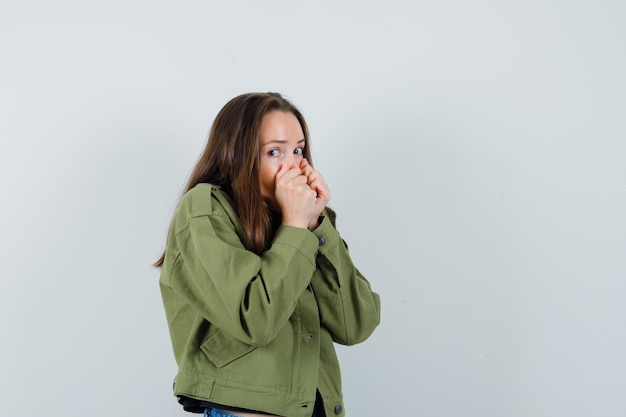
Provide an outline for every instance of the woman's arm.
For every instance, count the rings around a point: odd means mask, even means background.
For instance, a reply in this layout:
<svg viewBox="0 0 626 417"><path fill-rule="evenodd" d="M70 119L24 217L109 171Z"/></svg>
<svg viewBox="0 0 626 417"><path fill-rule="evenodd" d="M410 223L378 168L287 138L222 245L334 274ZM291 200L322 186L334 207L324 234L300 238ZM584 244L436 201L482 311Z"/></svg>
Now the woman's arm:
<svg viewBox="0 0 626 417"><path fill-rule="evenodd" d="M192 195L183 199L178 209L168 247L177 248L177 253L167 252L164 268L165 282L176 295L176 300L170 301L181 305L173 307L183 309L190 305L207 320L234 338L251 345L264 345L271 342L295 310L297 301L309 284L315 268L315 254L318 249L317 239L309 230L288 226L280 226L270 248L260 256L245 249L230 214L211 194L210 190L202 192L195 190Z"/></svg>
<svg viewBox="0 0 626 417"><path fill-rule="evenodd" d="M346 245L328 217L324 217L321 223L314 231L318 238L319 244L319 253L317 257L317 267L319 273L314 274L311 284L319 307L322 323L331 333L336 342L347 345L355 344L363 341L373 332L380 320L380 300L379 295L372 291L369 283L361 274L352 262Z"/></svg>

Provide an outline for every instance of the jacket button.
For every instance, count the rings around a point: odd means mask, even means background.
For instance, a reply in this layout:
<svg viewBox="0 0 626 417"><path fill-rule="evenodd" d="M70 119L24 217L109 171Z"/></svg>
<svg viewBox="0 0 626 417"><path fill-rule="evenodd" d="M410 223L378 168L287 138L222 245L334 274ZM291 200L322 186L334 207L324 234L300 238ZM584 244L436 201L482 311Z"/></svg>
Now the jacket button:
<svg viewBox="0 0 626 417"><path fill-rule="evenodd" d="M323 246L325 243L325 238L320 236L319 238L318 236L318 242L319 246Z"/></svg>
<svg viewBox="0 0 626 417"><path fill-rule="evenodd" d="M334 412L336 415L340 415L342 413L343 409L341 405L337 405L336 407L335 405Z"/></svg>

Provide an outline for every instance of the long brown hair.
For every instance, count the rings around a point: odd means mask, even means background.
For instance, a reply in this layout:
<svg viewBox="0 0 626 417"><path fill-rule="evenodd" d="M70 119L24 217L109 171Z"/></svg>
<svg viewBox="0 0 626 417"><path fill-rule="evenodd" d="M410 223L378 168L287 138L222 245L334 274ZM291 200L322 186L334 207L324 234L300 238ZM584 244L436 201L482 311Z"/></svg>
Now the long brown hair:
<svg viewBox="0 0 626 417"><path fill-rule="evenodd" d="M304 157L312 164L308 129L304 118L300 111L290 102L277 93L249 93L240 95L232 99L220 110L211 128L206 146L191 174L184 191L187 192L200 183L209 183L221 186L224 191L230 195L234 202L246 235L244 246L249 250L259 254L263 252L272 236L272 212L261 196L259 183L260 137L259 132L263 117L268 113L274 111L290 112L297 118L303 130L305 142ZM160 268L163 264L165 252L154 265Z"/></svg>

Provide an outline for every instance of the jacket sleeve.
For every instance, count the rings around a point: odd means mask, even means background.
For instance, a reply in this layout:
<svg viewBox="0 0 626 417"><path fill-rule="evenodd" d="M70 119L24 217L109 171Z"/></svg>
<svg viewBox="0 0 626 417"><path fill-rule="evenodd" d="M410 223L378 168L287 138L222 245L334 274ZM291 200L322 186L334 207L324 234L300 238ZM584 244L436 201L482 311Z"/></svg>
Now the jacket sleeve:
<svg viewBox="0 0 626 417"><path fill-rule="evenodd" d="M319 253L317 257L317 268L320 272L315 274L311 282L320 312L322 323L330 332L335 342L347 345L359 343L366 339L378 325L380 320L380 299L378 294L372 291L369 283L353 264L346 245L328 217L324 217L320 225L314 232L319 242Z"/></svg>
<svg viewBox="0 0 626 417"><path fill-rule="evenodd" d="M176 260L172 263L169 286L182 298L207 320L232 337L248 344L258 346L270 343L276 336L295 310L297 301L308 286L315 268L315 254L318 248L317 238L308 230L285 226L279 228L270 248L260 256L245 249L232 221L224 211L207 208L205 213L187 207L195 204L182 200L175 219L176 229L174 246L178 248L178 254L173 254ZM216 206L217 202L212 198L211 205Z"/></svg>

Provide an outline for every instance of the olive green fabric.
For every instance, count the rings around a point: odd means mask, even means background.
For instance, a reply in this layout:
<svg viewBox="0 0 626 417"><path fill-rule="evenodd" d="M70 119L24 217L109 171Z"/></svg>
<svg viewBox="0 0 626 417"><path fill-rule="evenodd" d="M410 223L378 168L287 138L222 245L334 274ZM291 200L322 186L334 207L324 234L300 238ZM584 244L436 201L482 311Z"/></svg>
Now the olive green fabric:
<svg viewBox="0 0 626 417"><path fill-rule="evenodd" d="M174 394L225 405L235 406L290 417L306 417L312 414L317 389L321 392L327 416L343 416L345 412L342 401L341 378L333 342L350 345L364 341L380 322L380 299L353 264L346 246L328 217L324 217L315 231L287 226L279 226L270 248L260 256L245 249L242 243L244 232L229 196L216 185L199 184L184 195L178 207L169 233L160 285L175 357L179 370L175 379Z"/></svg>

